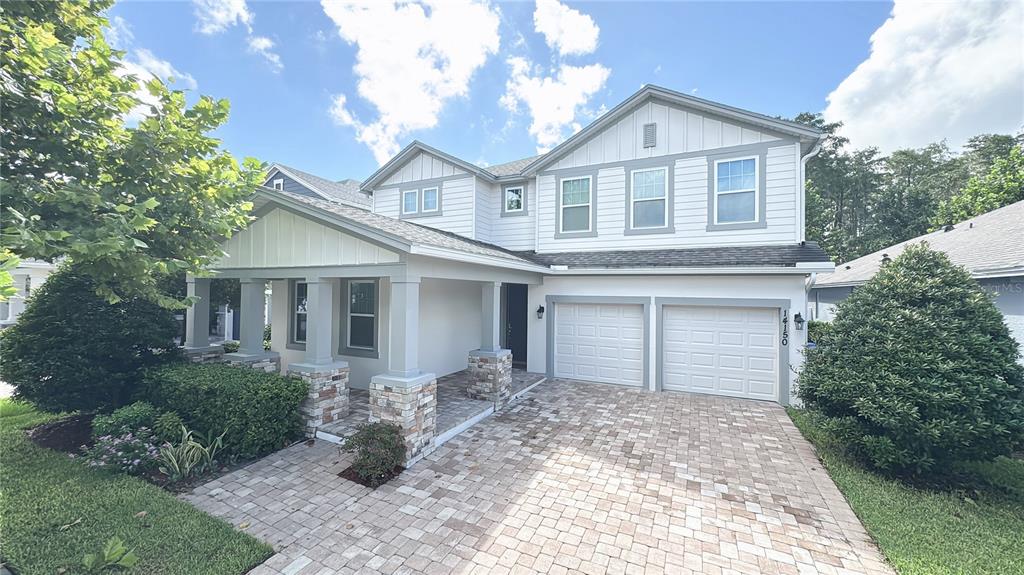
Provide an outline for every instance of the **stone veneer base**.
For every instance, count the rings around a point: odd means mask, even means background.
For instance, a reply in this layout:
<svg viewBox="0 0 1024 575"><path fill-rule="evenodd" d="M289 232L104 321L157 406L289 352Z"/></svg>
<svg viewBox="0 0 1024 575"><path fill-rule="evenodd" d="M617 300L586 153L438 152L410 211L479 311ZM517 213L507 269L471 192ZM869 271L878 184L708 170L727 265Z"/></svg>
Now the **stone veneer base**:
<svg viewBox="0 0 1024 575"><path fill-rule="evenodd" d="M182 352L188 361L195 363L219 363L223 362L224 351L222 346L217 345L203 347L181 347Z"/></svg>
<svg viewBox="0 0 1024 575"><path fill-rule="evenodd" d="M493 351L481 350L470 351L468 359L469 381L466 392L470 397L493 402L497 411L510 401L512 377L512 354L510 350L502 349Z"/></svg>
<svg viewBox="0 0 1024 575"><path fill-rule="evenodd" d="M327 364L290 363L288 367L288 375L299 377L310 386L306 399L301 403L300 410L304 419L306 437L315 438L317 429L347 415L349 411L349 391L348 387L349 373L348 363L344 361L338 361Z"/></svg>
<svg viewBox="0 0 1024 575"><path fill-rule="evenodd" d="M430 372L411 377L399 377L387 375L379 375L371 378L369 390L370 422L382 421L394 423L400 427L406 444L406 468L435 450L436 422L436 376Z"/></svg>
<svg viewBox="0 0 1024 575"><path fill-rule="evenodd" d="M223 358L229 365L240 367L245 367L269 373L280 373L280 355L276 352L267 352L256 354L249 354L242 352L224 354Z"/></svg>

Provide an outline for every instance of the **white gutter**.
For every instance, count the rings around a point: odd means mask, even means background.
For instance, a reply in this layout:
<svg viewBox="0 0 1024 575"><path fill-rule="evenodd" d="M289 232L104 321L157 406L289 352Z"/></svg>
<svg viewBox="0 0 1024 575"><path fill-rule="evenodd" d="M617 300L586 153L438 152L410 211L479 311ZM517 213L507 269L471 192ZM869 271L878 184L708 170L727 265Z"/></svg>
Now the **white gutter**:
<svg viewBox="0 0 1024 575"><path fill-rule="evenodd" d="M480 254L472 254L467 252L422 244L414 244L408 252L412 254L456 261L475 264L499 267L544 274L550 271L548 267L523 261L516 261L505 258Z"/></svg>
<svg viewBox="0 0 1024 575"><path fill-rule="evenodd" d="M806 164L810 159L818 154L821 148L823 140L823 135L816 142L810 151L800 159L800 189L801 187L799 212L800 232L797 241L803 241L806 237Z"/></svg>
<svg viewBox="0 0 1024 575"><path fill-rule="evenodd" d="M562 266L553 266L545 272L551 275L745 275L805 275L809 273L834 271L830 263L826 266L816 267L799 266L795 267L789 266L709 267L663 267L641 268L566 268Z"/></svg>
<svg viewBox="0 0 1024 575"><path fill-rule="evenodd" d="M817 272L812 272L809 276L805 283L805 293L809 293L814 286L816 282L817 278Z"/></svg>

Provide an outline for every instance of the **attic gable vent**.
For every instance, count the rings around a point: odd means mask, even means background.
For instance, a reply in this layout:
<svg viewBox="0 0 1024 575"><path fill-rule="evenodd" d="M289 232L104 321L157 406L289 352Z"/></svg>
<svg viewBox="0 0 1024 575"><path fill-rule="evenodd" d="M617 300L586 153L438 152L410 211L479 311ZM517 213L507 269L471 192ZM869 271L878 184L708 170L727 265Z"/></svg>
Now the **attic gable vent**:
<svg viewBox="0 0 1024 575"><path fill-rule="evenodd" d="M643 148L656 147L656 123L643 124Z"/></svg>

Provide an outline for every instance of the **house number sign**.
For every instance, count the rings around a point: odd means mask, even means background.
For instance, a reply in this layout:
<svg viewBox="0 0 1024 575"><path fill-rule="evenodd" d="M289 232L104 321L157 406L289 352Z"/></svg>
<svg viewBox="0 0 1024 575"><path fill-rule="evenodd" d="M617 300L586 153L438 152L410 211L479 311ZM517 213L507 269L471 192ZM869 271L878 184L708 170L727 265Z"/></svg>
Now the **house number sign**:
<svg viewBox="0 0 1024 575"><path fill-rule="evenodd" d="M787 346L789 337L788 324L788 309L784 309L782 312L782 330L781 343L783 346Z"/></svg>

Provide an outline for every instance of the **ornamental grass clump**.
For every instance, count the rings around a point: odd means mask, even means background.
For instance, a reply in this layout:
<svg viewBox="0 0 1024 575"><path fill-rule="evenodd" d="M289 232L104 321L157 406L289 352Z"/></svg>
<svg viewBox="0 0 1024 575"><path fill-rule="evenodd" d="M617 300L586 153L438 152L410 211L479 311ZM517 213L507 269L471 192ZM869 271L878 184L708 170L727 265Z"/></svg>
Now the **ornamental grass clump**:
<svg viewBox="0 0 1024 575"><path fill-rule="evenodd" d="M873 467L896 474L915 477L946 472L959 462L990 460L1024 446L1024 370L1018 362L1019 350L991 296L961 267L953 265L946 255L921 244L911 246L837 307L833 324L821 333L816 349L809 349L799 383L799 395L809 407L822 413L824 426L839 443Z"/></svg>

